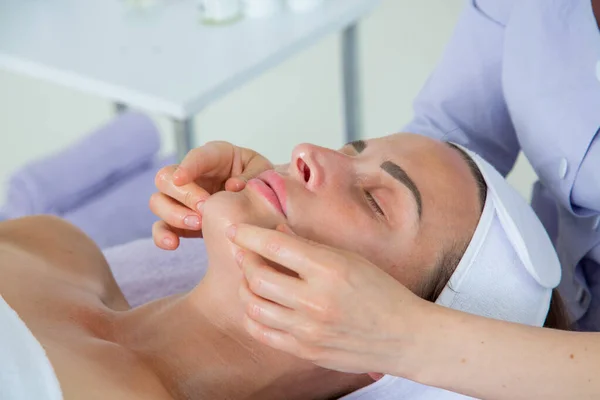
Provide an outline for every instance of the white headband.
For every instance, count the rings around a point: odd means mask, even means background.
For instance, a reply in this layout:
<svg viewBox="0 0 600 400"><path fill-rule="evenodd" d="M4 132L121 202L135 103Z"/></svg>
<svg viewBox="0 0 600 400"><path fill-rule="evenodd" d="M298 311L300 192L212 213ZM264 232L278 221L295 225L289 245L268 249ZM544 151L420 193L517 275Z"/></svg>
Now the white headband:
<svg viewBox="0 0 600 400"><path fill-rule="evenodd" d="M487 317L526 324L540 326L544 323L549 307L552 289L557 286L561 278L561 267L553 246L543 226L530 206L506 181L491 165L476 154L465 148L461 147L472 159L478 167L488 187L487 196L483 211L474 234L458 266L435 303L451 308Z"/></svg>

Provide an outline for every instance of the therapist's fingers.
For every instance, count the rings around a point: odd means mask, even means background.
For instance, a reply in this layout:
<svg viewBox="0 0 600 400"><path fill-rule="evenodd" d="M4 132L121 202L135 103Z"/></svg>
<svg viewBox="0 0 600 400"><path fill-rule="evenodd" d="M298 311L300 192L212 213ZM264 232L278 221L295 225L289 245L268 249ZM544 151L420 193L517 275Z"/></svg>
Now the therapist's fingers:
<svg viewBox="0 0 600 400"><path fill-rule="evenodd" d="M305 305L306 301L301 299L307 297L306 292L307 288L305 282L293 276L290 276L292 272L287 273L285 269L280 267L277 271L274 266L267 265L265 261L259 256L251 252L243 251L236 256L238 263L242 269L249 290L257 296L290 309L295 309Z"/></svg>
<svg viewBox="0 0 600 400"><path fill-rule="evenodd" d="M191 183L200 178L210 178L219 176L230 171L233 157L234 146L226 142L209 142L203 146L195 148L188 152L174 173L173 177L173 181L175 185L179 186Z"/></svg>
<svg viewBox="0 0 600 400"><path fill-rule="evenodd" d="M243 169L239 175L234 175L225 182L225 190L235 192L239 191L245 188L247 182L251 179L256 177L266 170L273 168L272 164L267 160L257 153L252 152L253 154L246 157L247 159L241 161L245 164L236 169ZM242 153L248 149L241 149Z"/></svg>
<svg viewBox="0 0 600 400"><path fill-rule="evenodd" d="M279 224L276 228L276 230L293 236L297 236L297 234L293 231L289 225L285 224Z"/></svg>
<svg viewBox="0 0 600 400"><path fill-rule="evenodd" d="M261 343L273 348L312 362L327 368L327 362L325 361L328 357L328 353L332 352L331 350L307 345L298 340L296 337L284 331L271 328L260 323L245 315L243 325L246 330L253 338Z"/></svg>
<svg viewBox="0 0 600 400"><path fill-rule="evenodd" d="M154 242L158 247L167 250L173 250L177 249L180 243L179 237L188 238L202 238L202 231L193 231L185 229L180 229L170 226L164 221L158 221L153 224L152 230L152 234Z"/></svg>
<svg viewBox="0 0 600 400"><path fill-rule="evenodd" d="M231 225L227 231L227 235L234 244L258 254L269 260L296 272L301 277L305 278L311 274L318 274L330 265L340 264L338 258L332 259L336 254L336 250L301 237L288 234L282 232L245 224Z"/></svg>
<svg viewBox="0 0 600 400"><path fill-rule="evenodd" d="M234 192L238 192L244 189L246 185L248 180L241 177L236 176L228 179L225 184L225 190L227 191Z"/></svg>
<svg viewBox="0 0 600 400"><path fill-rule="evenodd" d="M249 287L247 282L243 281L240 287L239 294L240 298L246 309L246 316L261 325L263 331L270 330L274 330L291 335L295 338L307 343L312 343L325 338L318 326L310 318L306 318L303 314L291 309L269 301L255 295Z"/></svg>
<svg viewBox="0 0 600 400"><path fill-rule="evenodd" d="M150 197L149 206L152 212L158 217L163 220L171 226L175 228L186 229L197 231L202 230L202 216L186 207L169 197L161 193L155 193Z"/></svg>
<svg viewBox="0 0 600 400"><path fill-rule="evenodd" d="M291 327L299 323L297 315L290 309L264 299L254 294L250 289L247 282L243 280L239 290L239 296L246 309L246 314L253 320L271 328L279 330L289 331Z"/></svg>
<svg viewBox="0 0 600 400"><path fill-rule="evenodd" d="M195 183L191 183L179 186L174 184L173 177L176 167L177 166L172 165L162 168L157 174L155 180L155 185L160 192L172 198L192 210L202 213L202 206L204 202L210 195L207 191Z"/></svg>
<svg viewBox="0 0 600 400"><path fill-rule="evenodd" d="M243 325L245 329L254 339L263 344L271 347L277 350L283 351L294 355L300 352L299 347L301 346L298 342L291 334L278 330L267 327L260 323L245 315L243 321Z"/></svg>
<svg viewBox="0 0 600 400"><path fill-rule="evenodd" d="M306 344L300 341L293 335L282 330L274 329L259 322L246 315L244 315L243 325L247 332L256 340L263 344L295 356L312 362L327 368L330 363L327 359L331 358L331 354L336 354L335 350L317 347Z"/></svg>
<svg viewBox="0 0 600 400"><path fill-rule="evenodd" d="M164 221L158 221L153 224L152 229L152 235L154 242L156 246L165 250L176 250L179 246L179 238L169 227Z"/></svg>

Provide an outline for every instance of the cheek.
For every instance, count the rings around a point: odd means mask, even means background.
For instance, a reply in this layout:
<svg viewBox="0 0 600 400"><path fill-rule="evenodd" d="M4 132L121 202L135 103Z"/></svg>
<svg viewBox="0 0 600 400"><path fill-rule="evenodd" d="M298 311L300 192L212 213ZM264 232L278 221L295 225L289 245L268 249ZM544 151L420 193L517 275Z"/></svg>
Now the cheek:
<svg viewBox="0 0 600 400"><path fill-rule="evenodd" d="M205 239L209 239L213 234L224 229L228 226L241 218L246 212L249 205L245 197L240 193L222 192L218 192L207 199L204 209L203 220L203 232Z"/></svg>
<svg viewBox="0 0 600 400"><path fill-rule="evenodd" d="M412 231L402 227L391 228L387 226L363 206L360 199L353 199L349 196L341 196L337 193L344 193L341 189L332 193L306 196L303 192L290 197L294 202L294 213L290 215L289 223L293 230L299 235L319 243L358 254L376 265L402 282L413 282L415 275L422 276L419 268L414 267L417 254L414 252L416 236Z"/></svg>
<svg viewBox="0 0 600 400"><path fill-rule="evenodd" d="M203 236L210 262L215 262L222 267L232 261L238 249L226 238L226 230L231 224L244 223L251 224L266 228L275 228L281 221L275 216L263 207L256 204L244 191L235 193L222 191L215 194L208 199L205 204L203 219Z"/></svg>
<svg viewBox="0 0 600 400"><path fill-rule="evenodd" d="M294 218L290 217L289 223L293 230L299 235L314 241L333 247L358 253L362 256L371 259L373 255L380 251L380 242L384 232L380 223L369 216L365 210L361 208L360 204L320 196L315 198L304 200L299 212L294 213Z"/></svg>
<svg viewBox="0 0 600 400"><path fill-rule="evenodd" d="M393 230L371 216L358 205L349 204L349 202L328 202L321 198L316 202L305 201L306 205L290 224L296 233L306 238L323 244L355 253L363 257L394 277L405 285L413 286L424 274L424 268L418 267L420 255L415 252L415 236L403 231L399 228Z"/></svg>

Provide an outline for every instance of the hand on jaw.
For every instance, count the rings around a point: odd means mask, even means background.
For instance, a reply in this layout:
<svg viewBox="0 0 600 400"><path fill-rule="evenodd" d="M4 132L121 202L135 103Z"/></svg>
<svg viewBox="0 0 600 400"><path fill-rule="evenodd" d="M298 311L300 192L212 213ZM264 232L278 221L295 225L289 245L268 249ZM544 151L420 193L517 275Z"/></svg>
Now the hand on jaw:
<svg viewBox="0 0 600 400"><path fill-rule="evenodd" d="M343 372L368 373L375 371L392 374L397 373L404 356L389 350L413 347L415 339L410 329L428 309L435 306L419 298L384 271L356 254L322 245L297 236L285 225L280 225L275 231L244 224L230 226L227 233L231 241L241 248L236 258L244 275L239 293L246 310L244 324L247 331L260 342L326 368ZM290 270L295 276L283 274L268 263L273 262ZM371 374L375 379L381 374Z"/></svg>

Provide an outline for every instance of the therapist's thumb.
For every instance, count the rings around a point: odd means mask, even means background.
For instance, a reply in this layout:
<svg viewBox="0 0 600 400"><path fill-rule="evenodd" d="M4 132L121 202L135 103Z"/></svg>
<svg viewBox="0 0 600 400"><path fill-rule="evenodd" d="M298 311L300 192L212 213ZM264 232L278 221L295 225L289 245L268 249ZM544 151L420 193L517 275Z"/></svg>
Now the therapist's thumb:
<svg viewBox="0 0 600 400"><path fill-rule="evenodd" d="M297 236L297 235L288 224L281 224L276 227L276 229L277 231L288 234L292 236Z"/></svg>
<svg viewBox="0 0 600 400"><path fill-rule="evenodd" d="M249 180L256 177L267 169L265 166L261 165L257 167L249 167L245 170L239 175L230 178L226 181L225 186L225 190L228 191L235 192L243 190Z"/></svg>

